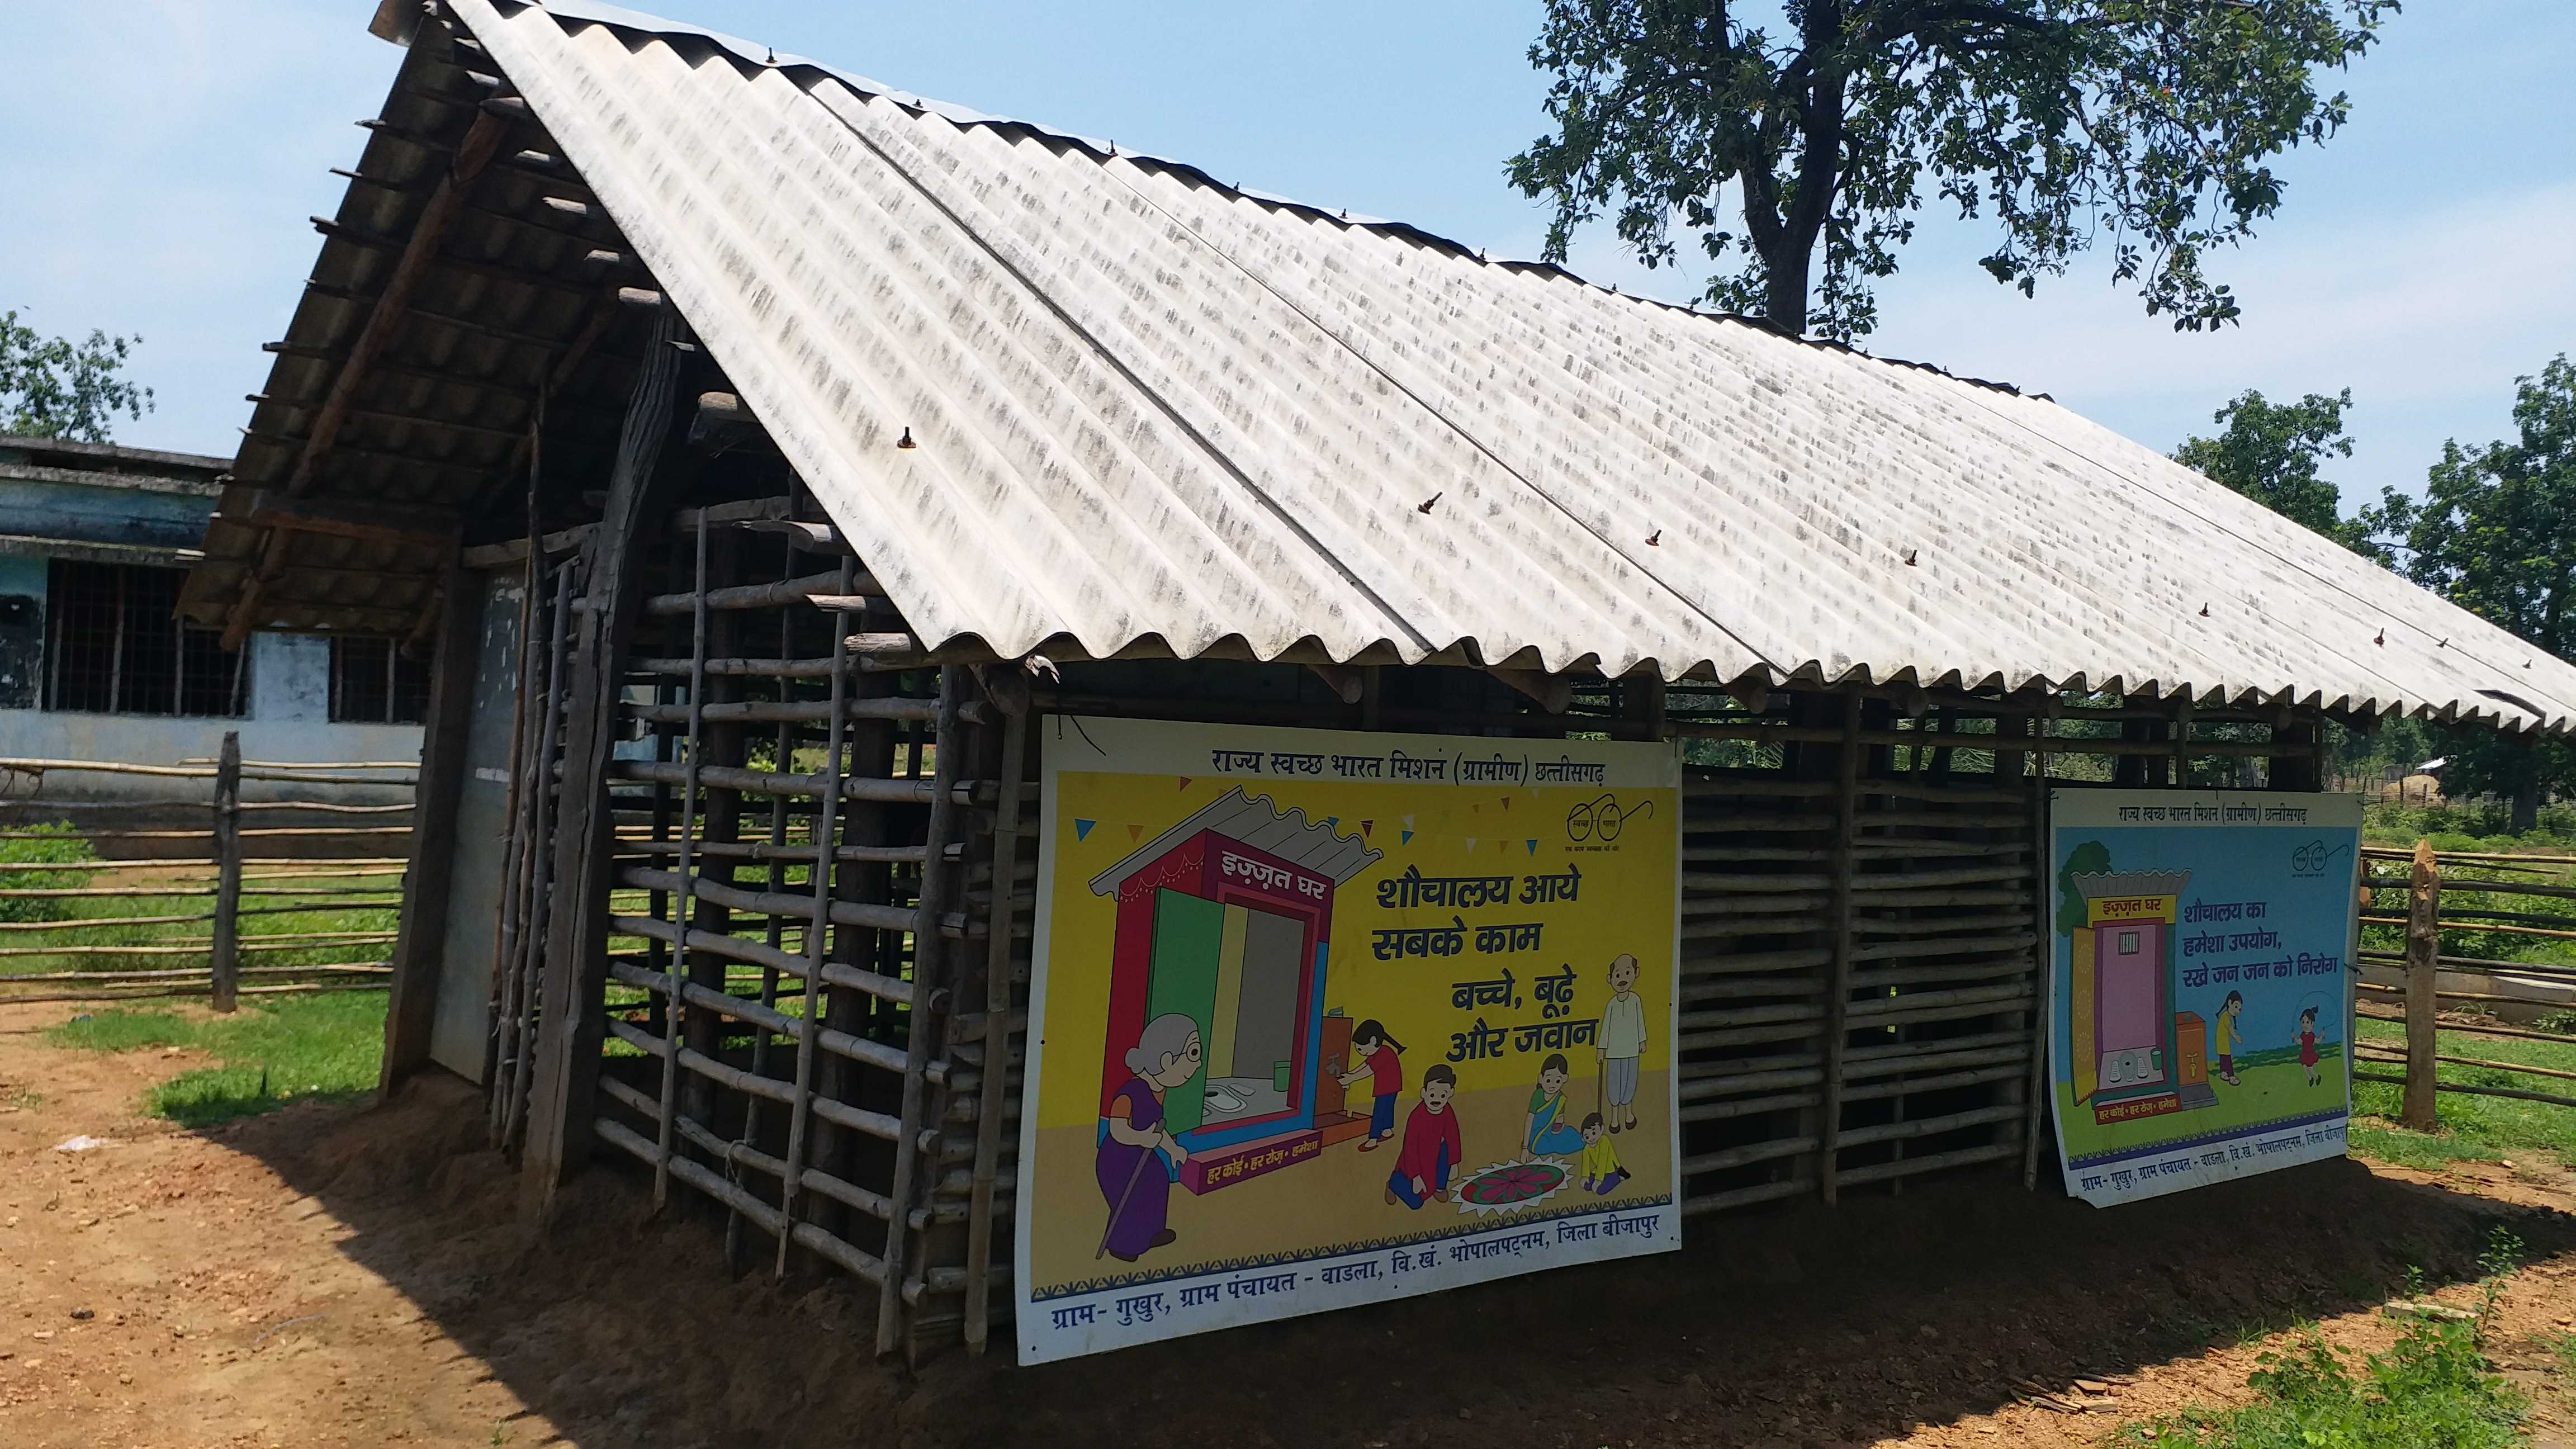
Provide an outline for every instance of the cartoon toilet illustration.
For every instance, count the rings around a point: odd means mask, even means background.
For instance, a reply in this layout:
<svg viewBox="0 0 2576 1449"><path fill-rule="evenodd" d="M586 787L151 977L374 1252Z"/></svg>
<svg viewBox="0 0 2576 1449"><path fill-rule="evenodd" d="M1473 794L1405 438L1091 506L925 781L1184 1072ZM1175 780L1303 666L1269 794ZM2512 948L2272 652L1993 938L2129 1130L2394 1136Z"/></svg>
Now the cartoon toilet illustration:
<svg viewBox="0 0 2576 1449"><path fill-rule="evenodd" d="M1335 891L1383 856L1356 837L1236 789L1166 830L1090 882L1091 891L1118 903L1103 1063L1122 1063L1149 1022L1178 1014L1194 1023L1204 1048L1199 1074L1167 1091L1162 1120L1189 1156L1177 1171L1180 1184L1197 1194L1310 1159L1320 1152L1319 1098L1339 1107L1338 1085L1326 1068L1325 973ZM1104 1067L1104 1116L1125 1075Z"/></svg>

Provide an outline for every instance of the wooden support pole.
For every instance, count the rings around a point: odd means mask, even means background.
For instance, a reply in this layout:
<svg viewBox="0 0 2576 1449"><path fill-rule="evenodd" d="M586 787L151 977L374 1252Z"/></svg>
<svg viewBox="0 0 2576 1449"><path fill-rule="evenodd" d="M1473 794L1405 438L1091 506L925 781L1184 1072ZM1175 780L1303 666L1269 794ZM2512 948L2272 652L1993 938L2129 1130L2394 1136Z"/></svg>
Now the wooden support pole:
<svg viewBox="0 0 2576 1449"><path fill-rule="evenodd" d="M918 1140L928 1119L926 1075L941 995L942 921L959 870L947 859L946 848L959 823L955 789L964 761L960 710L970 671L950 664L941 668L934 773L936 788L925 832L925 860L914 930L913 1000L908 1012L907 1064L902 1086L902 1134L896 1143L890 1199L892 1208L884 1260L886 1273L878 1320L878 1353L887 1355L903 1344L910 1216L929 1173L923 1171ZM1001 1064L988 1041L986 1071L999 1071Z"/></svg>
<svg viewBox="0 0 2576 1449"><path fill-rule="evenodd" d="M1026 775L1027 716L1023 713L1010 715L1005 723L998 776L1005 784L996 813L993 860L993 900L988 938L982 1087L970 1203L963 1333L970 1352L982 1354L988 1339L993 1210L1006 1090L1011 1009L1013 1004L1011 952L1015 911L1021 791L1013 787Z"/></svg>
<svg viewBox="0 0 2576 1449"><path fill-rule="evenodd" d="M1830 910L1832 955L1822 1037L1823 1074L1818 1128L1817 1177L1825 1204L1837 1202L1837 1163L1854 940L1854 845L1859 829L1859 788L1863 703L1857 695L1845 695L1843 734L1836 761L1834 858L1829 873L1833 881Z"/></svg>
<svg viewBox="0 0 2576 1449"><path fill-rule="evenodd" d="M457 815L467 768L466 751L482 613L482 581L460 571L449 572L434 650L408 866L405 877L378 1089L379 1100L428 1060L444 949L457 841Z"/></svg>
<svg viewBox="0 0 2576 1449"><path fill-rule="evenodd" d="M2437 1014L2440 872L2429 840L2418 839L2413 860L2407 929L2406 1032L2409 1059L2401 1116L2402 1125L2416 1131L2433 1132L2437 1124L2435 1063Z"/></svg>
<svg viewBox="0 0 2576 1449"><path fill-rule="evenodd" d="M832 871L821 859L819 852L835 843L840 790L825 789L812 828L819 855L811 871L812 913L804 931L808 990L799 1015L795 1074L779 1207L783 1224L797 1221L798 1193L805 1173L816 1083L818 1035L823 1028L824 1005L813 984L820 981L829 944ZM842 667L848 650L844 616L834 619L835 652L829 687L831 703L823 775L826 782L841 780L845 766L848 678ZM778 1237L774 1271L783 1278L788 1270L793 1234L783 1230ZM898 1302L898 1283L890 1261L881 1287L880 1304ZM897 1164L911 1160L906 1138L898 1133L894 1149ZM899 1200L891 1215L898 1236L903 1222ZM917 945L916 960L928 946Z"/></svg>
<svg viewBox="0 0 2576 1449"><path fill-rule="evenodd" d="M2037 964L2040 1008L2033 1016L2034 1027L2028 1038L2031 1065L2025 1085L2023 1180L2026 1191L2036 1191L2042 1135L2055 1102L2048 1064L2055 1006L2052 1000L2053 960L2049 934L2042 928L2033 949ZM2041 923L2053 909L2052 894L2047 885L2051 872L2048 757L2044 749L2032 756L2031 847ZM2045 738L2045 721L2034 721L2034 728Z"/></svg>
<svg viewBox="0 0 2576 1449"><path fill-rule="evenodd" d="M523 1173L522 1211L536 1223L551 1219L561 1183L589 1157L602 1040L609 883L615 870L608 790L618 696L638 603L636 566L639 537L661 493L685 487L684 421L676 419L683 359L678 318L664 311L639 368L599 529L587 548L590 609L574 611L575 651L563 689L565 716L552 891L561 899L546 937Z"/></svg>
<svg viewBox="0 0 2576 1449"><path fill-rule="evenodd" d="M239 967L237 934L242 865L239 804L241 763L238 731L226 731L222 742L215 781L214 832L219 871L212 928L211 957L212 1007L218 1012L234 1011Z"/></svg>
<svg viewBox="0 0 2576 1449"><path fill-rule="evenodd" d="M658 1214L667 1204L679 1109L680 1060L689 1018L684 981L688 975L695 880L691 852L699 827L699 776L703 755L703 727L706 677L702 666L707 653L708 532L701 530L694 534L694 608L691 628L693 667L689 685L686 749L676 864L677 887L672 905L675 940L669 964L665 1016L667 1049L659 1095L653 1207Z"/></svg>

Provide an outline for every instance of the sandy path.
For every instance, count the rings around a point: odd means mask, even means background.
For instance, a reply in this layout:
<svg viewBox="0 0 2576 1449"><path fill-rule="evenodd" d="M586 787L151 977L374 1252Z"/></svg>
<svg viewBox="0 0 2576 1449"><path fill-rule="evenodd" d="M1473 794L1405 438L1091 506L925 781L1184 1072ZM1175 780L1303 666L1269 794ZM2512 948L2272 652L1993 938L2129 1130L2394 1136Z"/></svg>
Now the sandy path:
<svg viewBox="0 0 2576 1449"><path fill-rule="evenodd" d="M203 1063L187 1053L96 1054L51 1048L40 1031L77 1007L0 1007L0 1446L653 1445L956 1444L1405 1446L2090 1446L2123 1419L2242 1397L2258 1345L2234 1342L2243 1325L2316 1316L2334 1340L2377 1348L2394 1332L2375 1306L2416 1263L2459 1302L2489 1227L2508 1223L2535 1252L2506 1297L2499 1358L2540 1403L2545 1445L2576 1417L2541 1338L2576 1326L2576 1186L2558 1170L2432 1175L2336 1163L2103 1215L1992 1176L1918 1188L1903 1198L1699 1222L1682 1257L1549 1275L1024 1372L951 1352L917 1373L874 1362L863 1345L873 1303L836 1277L725 1276L715 1225L700 1215L647 1223L635 1185L596 1171L576 1187L570 1220L538 1251L511 1218L512 1180L480 1143L476 1102L452 1082L423 1082L382 1112L311 1104L205 1135L140 1118L133 1107L148 1084ZM80 1154L52 1150L78 1133L115 1144Z"/></svg>

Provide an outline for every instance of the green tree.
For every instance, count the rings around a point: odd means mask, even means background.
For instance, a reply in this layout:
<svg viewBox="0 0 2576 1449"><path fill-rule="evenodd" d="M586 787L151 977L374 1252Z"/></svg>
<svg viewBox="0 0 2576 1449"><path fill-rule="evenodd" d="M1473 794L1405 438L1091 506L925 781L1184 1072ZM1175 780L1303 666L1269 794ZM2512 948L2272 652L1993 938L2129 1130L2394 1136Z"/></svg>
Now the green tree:
<svg viewBox="0 0 2576 1449"><path fill-rule="evenodd" d="M1546 255L1562 261L1575 228L1613 211L1617 235L1651 267L1675 263L1674 227L1690 232L1718 271L1705 296L1722 309L1761 316L1781 331L1851 340L1874 328L1873 280L1891 275L1928 190L1966 219L1990 216L2001 234L1982 266L2026 295L2099 241L2110 244L2114 279L2137 285L2149 312L2195 332L2237 319L2236 298L2203 270L2208 251L2240 242L2281 204L2283 185L2269 161L2292 146L2326 141L2348 117L2348 97L2320 93L2319 78L2364 54L2397 0L1781 0L1776 33L1739 0L1550 0L1530 61L1555 77L1545 106L1555 129L1508 162L1511 182L1554 205Z"/></svg>
<svg viewBox="0 0 2576 1449"><path fill-rule="evenodd" d="M61 438L97 443L108 443L118 413L136 421L154 407L154 392L120 376L142 337L111 336L96 329L79 345L60 337L46 338L21 323L15 310L0 314L0 432L23 436Z"/></svg>
<svg viewBox="0 0 2576 1449"><path fill-rule="evenodd" d="M2320 475L2320 462L2328 456L2351 457L2354 441L2344 431L2343 418L2352 401L2349 388L2334 397L2310 393L2295 403L2273 404L2251 388L2212 415L2223 429L2214 439L2191 435L2172 453L2175 460L2295 521L2354 550L2387 562L2387 552L2372 541L2362 519L2340 517L2338 488Z"/></svg>
<svg viewBox="0 0 2576 1449"><path fill-rule="evenodd" d="M2109 872L2113 861L2105 845L2097 841L2087 841L2073 847L2058 875L2059 903L2054 922L2058 933L2071 936L2084 927L2088 912L2085 898L2075 883L2074 877L2081 874L2097 874Z"/></svg>
<svg viewBox="0 0 2576 1449"><path fill-rule="evenodd" d="M2562 353L2534 377L2517 378L2516 438L2472 449L2450 440L2430 473L2423 501L2384 489L2380 506L2366 511L2361 524L2406 552L2403 570L2411 579L2560 659L2576 654L2576 366ZM2455 791L2493 790L2513 798L2515 831L2533 829L2541 793L2576 783L2576 758L2566 746L2475 730L2462 736L2445 781ZM2486 660L2501 672L2492 691L2509 704L2525 659Z"/></svg>

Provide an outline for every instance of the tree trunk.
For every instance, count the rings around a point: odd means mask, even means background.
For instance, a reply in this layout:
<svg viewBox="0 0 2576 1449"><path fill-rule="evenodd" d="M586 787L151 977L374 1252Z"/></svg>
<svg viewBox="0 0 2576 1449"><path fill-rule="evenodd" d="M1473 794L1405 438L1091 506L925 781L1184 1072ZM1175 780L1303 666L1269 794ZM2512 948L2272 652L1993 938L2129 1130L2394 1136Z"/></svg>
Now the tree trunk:
<svg viewBox="0 0 2576 1449"><path fill-rule="evenodd" d="M1785 335L1799 337L1805 335L1808 318L1807 306L1812 258L1812 243L1803 246L1791 238L1778 249L1778 254L1765 257L1766 281L1765 319Z"/></svg>
<svg viewBox="0 0 2576 1449"><path fill-rule="evenodd" d="M2536 769L2525 771L2517 782L2512 797L2509 833L2520 835L2536 830L2541 791Z"/></svg>

